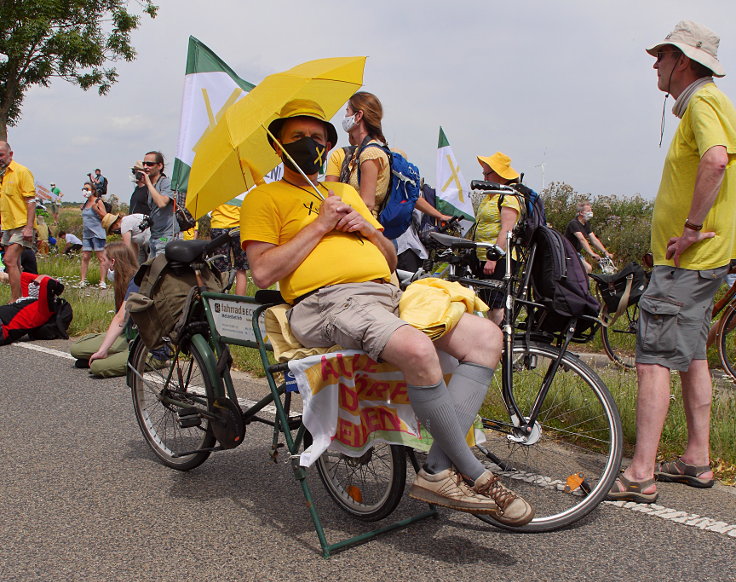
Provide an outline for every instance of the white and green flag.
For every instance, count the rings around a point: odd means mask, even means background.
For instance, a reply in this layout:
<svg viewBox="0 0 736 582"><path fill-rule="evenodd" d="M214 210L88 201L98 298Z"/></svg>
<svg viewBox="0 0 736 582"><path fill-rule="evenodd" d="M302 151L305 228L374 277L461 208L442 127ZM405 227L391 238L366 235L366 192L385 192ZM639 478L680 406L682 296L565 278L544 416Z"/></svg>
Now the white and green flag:
<svg viewBox="0 0 736 582"><path fill-rule="evenodd" d="M453 152L442 128L440 126L436 171L436 206L439 211L445 214L457 216L462 215L468 220L474 221L474 212L468 185L460 171Z"/></svg>
<svg viewBox="0 0 736 582"><path fill-rule="evenodd" d="M191 35L189 41L179 136L172 175L172 189L182 193L187 191L189 175L198 142L210 127L214 126L228 107L243 97L254 85L238 77L233 70L206 46Z"/></svg>

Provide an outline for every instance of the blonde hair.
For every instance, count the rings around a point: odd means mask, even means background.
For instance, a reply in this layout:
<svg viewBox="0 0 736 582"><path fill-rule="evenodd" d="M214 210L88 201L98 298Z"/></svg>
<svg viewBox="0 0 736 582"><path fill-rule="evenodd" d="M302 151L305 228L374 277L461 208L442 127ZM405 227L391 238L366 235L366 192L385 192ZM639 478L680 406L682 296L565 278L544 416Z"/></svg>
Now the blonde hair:
<svg viewBox="0 0 736 582"><path fill-rule="evenodd" d="M363 111L363 119L368 135L372 138L387 143L382 131L382 124L383 110L381 102L376 96L371 93L365 92L356 92L349 100L350 107L354 112Z"/></svg>
<svg viewBox="0 0 736 582"><path fill-rule="evenodd" d="M115 271L114 286L115 306L117 311L124 301L126 292L130 282L138 269L138 264L137 257L129 246L121 241L116 241L106 245L105 250L109 260L114 260L114 273Z"/></svg>

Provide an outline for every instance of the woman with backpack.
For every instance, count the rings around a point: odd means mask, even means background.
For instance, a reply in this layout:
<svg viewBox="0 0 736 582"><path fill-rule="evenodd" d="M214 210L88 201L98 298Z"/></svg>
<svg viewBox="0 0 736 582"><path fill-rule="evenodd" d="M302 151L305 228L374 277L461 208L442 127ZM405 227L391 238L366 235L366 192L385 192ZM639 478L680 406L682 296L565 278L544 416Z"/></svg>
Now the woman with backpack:
<svg viewBox="0 0 736 582"><path fill-rule="evenodd" d="M505 196L499 206L500 195L489 194L481 201L476 213L476 222L471 231L471 239L478 242L494 243L506 250L506 233L513 229L521 213L519 201L515 196ZM511 167L511 158L500 152L497 152L491 156L476 156L481 167L484 181L504 185L516 182L521 175ZM480 278L503 281L506 267L506 259L495 261L487 260L485 249L478 249L477 254L478 261L474 267L475 274ZM505 294L503 290L483 289L479 291L480 298L490 306L489 318L500 326L503 316L503 309Z"/></svg>
<svg viewBox="0 0 736 582"><path fill-rule="evenodd" d="M343 129L348 133L350 148L335 148L329 160L325 181L348 183L356 189L374 216L378 217L378 212L387 193L390 182L391 171L389 158L383 148L387 146L381 124L383 113L382 104L376 96L367 92L357 92L349 100L346 107L346 115L342 122Z"/></svg>
<svg viewBox="0 0 736 582"><path fill-rule="evenodd" d="M92 253L94 251L100 264L100 279L99 286L102 290L107 288L105 281L105 251L106 233L102 223L102 218L107 214L107 210L102 200L94 187L90 182L86 182L82 189L86 199L81 208L83 230L82 245L82 252L80 272L80 286L84 287L88 285L86 278L88 268Z"/></svg>
<svg viewBox="0 0 736 582"><path fill-rule="evenodd" d="M116 312L105 334L98 333L85 335L72 345L70 351L71 355L77 358L76 367L89 368L93 375L103 377L124 376L127 368L128 346L129 337L123 332L129 332L127 323L126 300L131 293L139 291L133 279L138 269L138 261L130 246L119 240L106 245L107 262L104 266L108 277L112 279L114 290Z"/></svg>

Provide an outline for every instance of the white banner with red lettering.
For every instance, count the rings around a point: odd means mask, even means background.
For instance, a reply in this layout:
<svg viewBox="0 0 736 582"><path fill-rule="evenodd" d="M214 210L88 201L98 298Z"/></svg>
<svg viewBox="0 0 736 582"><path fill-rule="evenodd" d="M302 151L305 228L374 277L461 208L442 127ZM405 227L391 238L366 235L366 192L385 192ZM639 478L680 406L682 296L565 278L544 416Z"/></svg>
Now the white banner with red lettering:
<svg viewBox="0 0 736 582"><path fill-rule="evenodd" d="M363 351L348 350L318 355L288 362L304 402L303 423L313 438L313 444L300 455L301 466L309 466L328 448L350 456L359 457L376 441L408 446L421 450L428 450L432 439L420 426L409 401L406 383L401 372L390 364L376 362ZM450 374L458 362L445 354L440 354L444 374Z"/></svg>

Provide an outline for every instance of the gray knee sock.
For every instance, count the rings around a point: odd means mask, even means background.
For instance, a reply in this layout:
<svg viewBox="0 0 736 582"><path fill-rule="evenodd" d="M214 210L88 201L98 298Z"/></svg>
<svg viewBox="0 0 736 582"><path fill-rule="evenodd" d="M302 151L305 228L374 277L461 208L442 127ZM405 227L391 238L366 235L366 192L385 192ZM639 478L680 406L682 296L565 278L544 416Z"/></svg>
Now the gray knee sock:
<svg viewBox="0 0 736 582"><path fill-rule="evenodd" d="M408 394L413 409L420 422L425 426L432 436L434 441L433 447L438 446L450 460L459 472L474 480L483 474L484 468L470 450L465 440L465 431L461 429L453 401L444 382L440 380L438 384L430 386L418 386L408 385Z"/></svg>
<svg viewBox="0 0 736 582"><path fill-rule="evenodd" d="M494 373L494 369L472 363L463 362L458 365L453 374L448 386L448 390L453 403L458 420L460 429L466 434L470 428L484 400ZM426 465L428 470L434 474L449 468L453 463L438 444L433 444L428 455Z"/></svg>

